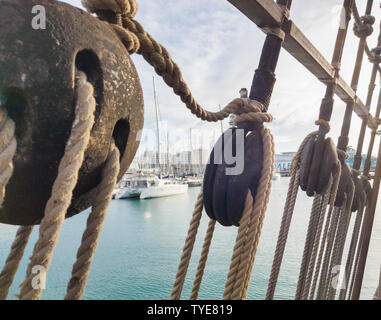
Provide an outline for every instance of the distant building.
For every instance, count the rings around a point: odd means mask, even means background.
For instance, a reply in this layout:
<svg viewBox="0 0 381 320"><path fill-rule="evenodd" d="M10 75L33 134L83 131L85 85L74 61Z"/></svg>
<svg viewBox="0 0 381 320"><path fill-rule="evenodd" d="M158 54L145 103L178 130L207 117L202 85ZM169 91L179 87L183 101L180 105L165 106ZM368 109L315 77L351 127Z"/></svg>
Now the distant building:
<svg viewBox="0 0 381 320"><path fill-rule="evenodd" d="M294 152L283 152L285 153L275 154L275 160L274 164L276 172L285 174L290 171L291 167L292 160L294 157L296 153ZM353 167L354 159L355 153L356 155L356 150L350 147L349 146L347 150L349 157L345 162L351 167ZM371 157L371 171L375 170L377 161L377 157ZM365 163L366 155L362 155L362 158L361 169L363 169Z"/></svg>
<svg viewBox="0 0 381 320"><path fill-rule="evenodd" d="M349 156L349 157L345 162L351 167L353 167L354 159L355 153L356 155L356 150L350 147L348 147L347 152ZM377 161L377 158L372 156L371 159L371 163L370 170L373 171L375 170ZM362 154L364 155L362 155L361 169L363 169L367 155Z"/></svg>
<svg viewBox="0 0 381 320"><path fill-rule="evenodd" d="M274 161L275 170L278 174L279 173L286 175L290 172L291 166L292 161L296 153L294 152L282 152L284 153L276 154L275 155L275 163Z"/></svg>

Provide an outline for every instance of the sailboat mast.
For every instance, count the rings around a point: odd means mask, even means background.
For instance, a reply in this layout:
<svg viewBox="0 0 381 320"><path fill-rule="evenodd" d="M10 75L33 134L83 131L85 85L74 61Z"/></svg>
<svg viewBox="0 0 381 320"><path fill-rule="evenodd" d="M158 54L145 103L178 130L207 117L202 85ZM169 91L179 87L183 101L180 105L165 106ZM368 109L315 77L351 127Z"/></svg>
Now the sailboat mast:
<svg viewBox="0 0 381 320"><path fill-rule="evenodd" d="M157 139L157 162L160 170L160 137L159 118L159 109L157 95L156 90L155 79L153 76L153 80L154 98L155 107L156 119Z"/></svg>
<svg viewBox="0 0 381 320"><path fill-rule="evenodd" d="M221 127L221 133L223 133L223 122L221 119L220 123ZM219 105L219 111L221 111L221 105Z"/></svg>

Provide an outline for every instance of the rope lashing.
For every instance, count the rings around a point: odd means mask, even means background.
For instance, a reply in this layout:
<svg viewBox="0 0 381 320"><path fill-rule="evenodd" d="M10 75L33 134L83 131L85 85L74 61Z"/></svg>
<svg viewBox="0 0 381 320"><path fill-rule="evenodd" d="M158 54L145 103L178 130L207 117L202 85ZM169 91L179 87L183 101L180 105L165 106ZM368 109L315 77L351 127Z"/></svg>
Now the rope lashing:
<svg viewBox="0 0 381 320"><path fill-rule="evenodd" d="M87 227L83 234L81 245L77 253L77 259L73 267L72 276L68 284L65 300L78 300L82 298L83 291L85 286L92 261L97 245L97 240L99 237L102 227L103 222L106 216L107 210L112 198L112 193L115 187L120 168L119 159L119 151L113 142L104 170L103 168L101 184L97 187L98 191L92 205L92 209L87 221Z"/></svg>
<svg viewBox="0 0 381 320"><path fill-rule="evenodd" d="M0 105L0 206L2 205L4 198L5 194L6 186L13 173L13 159L16 152L17 144L15 136L15 125L13 121L9 118L5 109Z"/></svg>
<svg viewBox="0 0 381 320"><path fill-rule="evenodd" d="M364 38L368 37L373 33L373 29L372 25L376 22L374 16L369 15L365 15L360 18L361 22L356 20L353 26L353 31L356 36L360 38Z"/></svg>
<svg viewBox="0 0 381 320"><path fill-rule="evenodd" d="M379 46L376 47L370 50L370 55L369 59L371 63L378 64L380 64L381 62L381 47Z"/></svg>
<svg viewBox="0 0 381 320"><path fill-rule="evenodd" d="M320 119L315 121L315 125L322 126L324 126L326 130L326 134L327 133L331 130L331 127L329 121L327 121L323 119Z"/></svg>
<svg viewBox="0 0 381 320"><path fill-rule="evenodd" d="M65 152L60 162L57 177L53 185L51 196L46 205L45 211L45 215L41 223L39 231L39 239L35 245L31 259L26 272L26 278L20 286L21 288L19 296L20 299L31 299L35 300L40 298L42 289L40 285L38 288L33 288L32 283L34 275L32 271L35 266L41 266L45 268L46 273L51 263L54 250L57 244L61 227L65 218L66 212L71 202L72 194L77 182L78 177L78 173L83 161L85 151L89 142L90 134L94 121L94 113L96 104L93 93L94 89L86 80L86 76L83 72L79 72L76 78L77 92L77 99L75 111L75 120L73 124L71 134L65 148Z"/></svg>

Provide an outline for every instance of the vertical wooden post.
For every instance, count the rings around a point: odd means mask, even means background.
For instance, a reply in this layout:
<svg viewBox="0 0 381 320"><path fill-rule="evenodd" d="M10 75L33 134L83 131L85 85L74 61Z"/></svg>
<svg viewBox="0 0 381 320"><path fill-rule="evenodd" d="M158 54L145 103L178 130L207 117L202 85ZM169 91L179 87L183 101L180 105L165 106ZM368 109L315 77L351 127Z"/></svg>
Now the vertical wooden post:
<svg viewBox="0 0 381 320"><path fill-rule="evenodd" d="M269 34L266 37L265 42L263 47L258 69L255 71L254 78L252 82L251 90L250 95L250 99L260 101L264 106L263 112L267 112L270 102L272 94L276 79L275 74L275 70L278 62L283 40L275 35ZM288 11L291 6L292 0L277 0L277 4L285 7ZM282 25L278 27L282 28Z"/></svg>

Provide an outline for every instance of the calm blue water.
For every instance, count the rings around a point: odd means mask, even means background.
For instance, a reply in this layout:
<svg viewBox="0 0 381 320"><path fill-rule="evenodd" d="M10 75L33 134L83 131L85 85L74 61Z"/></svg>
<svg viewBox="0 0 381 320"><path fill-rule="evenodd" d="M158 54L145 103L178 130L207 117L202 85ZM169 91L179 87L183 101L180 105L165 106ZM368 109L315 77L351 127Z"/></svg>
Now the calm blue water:
<svg viewBox="0 0 381 320"><path fill-rule="evenodd" d="M111 203L93 263L84 295L84 299L169 299L181 252L194 204L199 188L190 188L188 194L158 199L144 200L115 200ZM282 178L273 183L273 188L255 264L252 280L248 295L248 299L263 299L265 294L289 179ZM88 213L87 212L65 221L51 267L48 274L47 287L43 294L43 299L62 299L65 294L66 286L85 225ZM300 193L297 203L289 238L276 293L276 299L292 299L294 295L307 226L311 200ZM202 287L200 293L200 299L221 299L236 234L236 228L225 228L218 226L215 233ZM377 284L381 259L381 218L379 206L369 257L362 298L367 299L372 297ZM182 299L189 296L207 223L206 217L204 216L195 248L195 254L190 265L191 272L187 278ZM0 259L3 264L15 234L17 227L0 225ZM11 291L10 299L18 292L17 287L24 278L28 258L31 253L37 234L35 229Z"/></svg>

